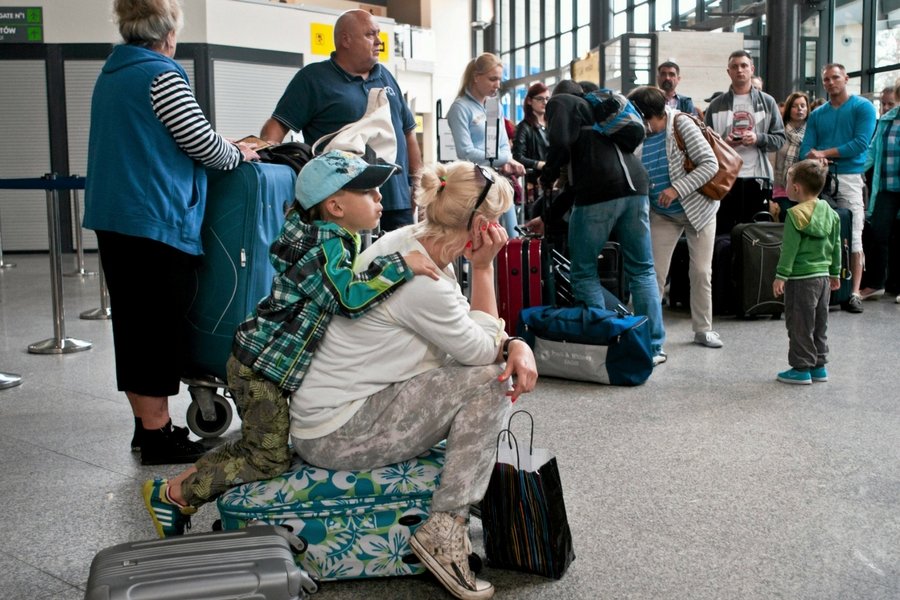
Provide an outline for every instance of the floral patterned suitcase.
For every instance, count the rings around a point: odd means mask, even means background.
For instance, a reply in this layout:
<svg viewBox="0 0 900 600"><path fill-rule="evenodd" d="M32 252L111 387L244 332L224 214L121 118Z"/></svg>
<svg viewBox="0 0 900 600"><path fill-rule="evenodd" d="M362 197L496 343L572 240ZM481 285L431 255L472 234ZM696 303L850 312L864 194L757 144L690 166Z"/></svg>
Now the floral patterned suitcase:
<svg viewBox="0 0 900 600"><path fill-rule="evenodd" d="M408 539L428 516L432 494L439 482L444 459L444 448L439 446L411 460L368 471L332 471L300 463L293 466L289 472L269 480L241 485L220 496L218 504L224 530L244 528L249 521L285 525L308 543L308 550L297 557L298 565L320 581L420 574L426 571L408 545Z"/></svg>

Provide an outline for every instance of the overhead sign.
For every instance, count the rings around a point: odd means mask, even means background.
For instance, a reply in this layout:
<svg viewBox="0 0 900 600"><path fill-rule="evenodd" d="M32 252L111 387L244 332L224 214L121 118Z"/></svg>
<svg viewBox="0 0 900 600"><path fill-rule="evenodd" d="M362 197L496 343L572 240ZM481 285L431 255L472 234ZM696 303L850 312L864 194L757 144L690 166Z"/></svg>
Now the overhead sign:
<svg viewBox="0 0 900 600"><path fill-rule="evenodd" d="M334 25L319 23L312 23L310 34L311 51L313 55L328 56L335 50L334 39ZM379 38L381 42L381 47L379 53L379 60L382 62L387 62L389 58L388 41L388 34L385 32L379 32Z"/></svg>
<svg viewBox="0 0 900 600"><path fill-rule="evenodd" d="M43 43L42 7L0 7L0 43Z"/></svg>

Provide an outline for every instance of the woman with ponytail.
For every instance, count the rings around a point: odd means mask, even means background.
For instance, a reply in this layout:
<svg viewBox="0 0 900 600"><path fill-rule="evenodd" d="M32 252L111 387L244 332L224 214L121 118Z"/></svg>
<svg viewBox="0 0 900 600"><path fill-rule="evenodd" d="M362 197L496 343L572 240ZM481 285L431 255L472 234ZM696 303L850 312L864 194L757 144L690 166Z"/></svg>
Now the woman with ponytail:
<svg viewBox="0 0 900 600"><path fill-rule="evenodd" d="M430 257L441 270L439 280L415 277L367 315L355 320L334 317L302 384L290 400L293 450L308 464L328 469L368 470L411 459L446 438L446 459L438 489L434 492L429 519L416 531L410 545L429 570L458 598L489 598L493 593L492 584L476 579L469 568L468 507L483 498L495 459L496 438L516 397L532 390L538 377L530 347L518 338L507 338L498 312L494 289L493 259L508 238L496 221L512 203L512 190L506 179L485 167L462 161L423 168L416 198L422 221L388 233L358 257L360 266L385 253L418 251ZM471 302L462 294L452 268L453 260L464 255L470 263Z"/></svg>

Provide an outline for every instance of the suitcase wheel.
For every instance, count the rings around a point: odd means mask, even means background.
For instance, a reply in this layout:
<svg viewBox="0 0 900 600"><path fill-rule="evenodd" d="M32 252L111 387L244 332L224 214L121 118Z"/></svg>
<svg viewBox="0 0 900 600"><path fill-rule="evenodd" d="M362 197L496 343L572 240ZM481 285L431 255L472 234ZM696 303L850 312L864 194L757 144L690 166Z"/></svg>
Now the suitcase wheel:
<svg viewBox="0 0 900 600"><path fill-rule="evenodd" d="M215 438L223 434L230 426L233 416L231 405L224 396L216 394L214 390L209 388L196 388L191 390L192 402L188 408L186 418L189 429L196 435L202 438Z"/></svg>

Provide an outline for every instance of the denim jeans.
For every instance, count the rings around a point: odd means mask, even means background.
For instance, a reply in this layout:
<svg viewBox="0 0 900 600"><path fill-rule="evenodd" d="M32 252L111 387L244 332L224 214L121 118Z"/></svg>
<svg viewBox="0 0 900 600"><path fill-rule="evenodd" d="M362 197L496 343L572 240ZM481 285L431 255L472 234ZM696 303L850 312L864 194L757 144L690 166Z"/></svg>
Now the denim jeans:
<svg viewBox="0 0 900 600"><path fill-rule="evenodd" d="M568 240L571 259L571 281L575 298L591 306L607 308L605 291L600 282L597 267L597 257L613 232L622 249L625 273L628 279L635 314L649 317L652 349L655 355L661 351L665 340L665 334L659 293L653 261L649 221L649 198L645 195L635 195L585 206L577 205L572 208Z"/></svg>

